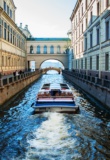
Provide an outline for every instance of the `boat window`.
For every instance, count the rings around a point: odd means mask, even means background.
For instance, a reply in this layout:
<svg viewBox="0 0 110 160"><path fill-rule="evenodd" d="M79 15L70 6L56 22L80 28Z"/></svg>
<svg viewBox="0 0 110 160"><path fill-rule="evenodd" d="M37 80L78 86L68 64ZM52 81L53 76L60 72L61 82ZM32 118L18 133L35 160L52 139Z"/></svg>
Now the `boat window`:
<svg viewBox="0 0 110 160"><path fill-rule="evenodd" d="M69 87L65 84L59 84L61 85L61 89L69 89Z"/></svg>
<svg viewBox="0 0 110 160"><path fill-rule="evenodd" d="M45 86L41 88L44 89L49 89L48 85L47 87Z"/></svg>
<svg viewBox="0 0 110 160"><path fill-rule="evenodd" d="M43 89L49 89L50 85L51 84L44 84L42 88Z"/></svg>

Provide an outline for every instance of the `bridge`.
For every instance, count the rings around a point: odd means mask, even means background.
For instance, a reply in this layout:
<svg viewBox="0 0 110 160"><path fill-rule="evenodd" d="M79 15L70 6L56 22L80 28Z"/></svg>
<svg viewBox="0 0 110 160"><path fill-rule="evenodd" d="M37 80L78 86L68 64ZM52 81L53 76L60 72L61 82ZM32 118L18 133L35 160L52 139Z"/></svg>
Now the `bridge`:
<svg viewBox="0 0 110 160"><path fill-rule="evenodd" d="M69 38L28 38L27 41L27 68L30 68L30 62L33 61L35 62L35 68L40 68L41 64L47 60L53 59L51 60L57 60L61 62L65 68L68 68L68 54L66 53L66 49L67 49L71 42Z"/></svg>
<svg viewBox="0 0 110 160"><path fill-rule="evenodd" d="M58 72L59 74L63 71L62 70L61 68L50 67L41 69L43 74L44 73L45 73L50 70L54 70Z"/></svg>

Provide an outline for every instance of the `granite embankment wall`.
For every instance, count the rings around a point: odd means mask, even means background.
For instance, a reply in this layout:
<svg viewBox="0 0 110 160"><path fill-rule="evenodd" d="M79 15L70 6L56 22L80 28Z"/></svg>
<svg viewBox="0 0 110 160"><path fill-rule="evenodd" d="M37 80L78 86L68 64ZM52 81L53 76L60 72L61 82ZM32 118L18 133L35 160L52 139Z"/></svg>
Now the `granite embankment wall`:
<svg viewBox="0 0 110 160"><path fill-rule="evenodd" d="M13 76L8 78L2 79L4 78L0 79L0 108L1 108L3 104L13 97L18 93L24 89L36 80L42 75L42 72L40 71L35 71L37 72L32 72L23 74L13 77Z"/></svg>
<svg viewBox="0 0 110 160"><path fill-rule="evenodd" d="M83 74L77 73L75 73L71 71L65 71L67 70L63 71L63 76L69 81L73 83L79 87L88 94L93 97L97 100L103 104L103 106L108 108L109 110L110 108L110 80L102 79L100 79L97 77L88 76Z"/></svg>

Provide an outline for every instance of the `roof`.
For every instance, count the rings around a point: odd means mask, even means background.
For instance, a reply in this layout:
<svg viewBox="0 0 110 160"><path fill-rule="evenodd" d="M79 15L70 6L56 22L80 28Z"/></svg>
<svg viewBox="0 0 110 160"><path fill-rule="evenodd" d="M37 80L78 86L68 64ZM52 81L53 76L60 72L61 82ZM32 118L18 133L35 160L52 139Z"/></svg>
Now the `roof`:
<svg viewBox="0 0 110 160"><path fill-rule="evenodd" d="M71 22L78 8L78 6L81 2L83 0L77 0L74 8L70 17Z"/></svg>
<svg viewBox="0 0 110 160"><path fill-rule="evenodd" d="M56 83L52 83L51 85L50 83L50 89L60 89L61 91L61 87L60 84Z"/></svg>
<svg viewBox="0 0 110 160"><path fill-rule="evenodd" d="M15 8L16 10L16 7L13 0L10 0L10 1L13 5Z"/></svg>
<svg viewBox="0 0 110 160"><path fill-rule="evenodd" d="M35 38L31 37L33 38L27 38L27 41L71 41L70 38Z"/></svg>

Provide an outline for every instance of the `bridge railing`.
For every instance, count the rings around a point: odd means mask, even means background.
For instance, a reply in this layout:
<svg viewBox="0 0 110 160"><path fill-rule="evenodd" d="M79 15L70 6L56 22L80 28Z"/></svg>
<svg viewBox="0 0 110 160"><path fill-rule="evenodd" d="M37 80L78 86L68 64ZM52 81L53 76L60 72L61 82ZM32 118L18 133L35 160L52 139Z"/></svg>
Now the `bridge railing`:
<svg viewBox="0 0 110 160"><path fill-rule="evenodd" d="M98 78L97 76L87 75L84 73L80 73L72 71L67 70L63 70L62 73L72 77L69 78L71 79L73 77L78 78L78 79L86 81L94 84L100 86L107 88L109 88L110 90L110 80L109 80L102 78Z"/></svg>
<svg viewBox="0 0 110 160"><path fill-rule="evenodd" d="M50 67L41 69L43 72L46 72L50 70L55 70L59 72L63 69L60 68Z"/></svg>
<svg viewBox="0 0 110 160"><path fill-rule="evenodd" d="M0 82L0 87L2 87L6 85L9 85L10 84L18 81L26 78L30 76L35 75L41 73L41 72L42 71L38 70L34 72L28 72L17 75L18 76L14 76L8 77L9 76L5 77L7 78L1 77Z"/></svg>

